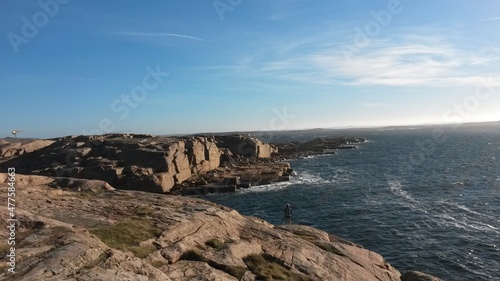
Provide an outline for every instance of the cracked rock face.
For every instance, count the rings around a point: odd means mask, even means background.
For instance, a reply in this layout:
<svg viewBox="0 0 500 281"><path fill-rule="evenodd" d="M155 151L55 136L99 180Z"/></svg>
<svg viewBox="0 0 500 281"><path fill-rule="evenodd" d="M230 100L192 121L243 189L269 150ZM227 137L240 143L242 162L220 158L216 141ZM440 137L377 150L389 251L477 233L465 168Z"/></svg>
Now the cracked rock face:
<svg viewBox="0 0 500 281"><path fill-rule="evenodd" d="M401 274L378 254L322 231L310 227L297 225L275 226L257 218L243 216L234 210L202 200L134 191L113 190L98 182L85 183L85 180L63 180L40 176L25 176L17 174L18 182L16 197L16 213L19 221L16 274L7 276L3 267L0 280L213 280L265 280L265 273L257 266L266 267L275 274L287 280L347 280L400 281ZM1 241L5 241L6 233L1 231ZM1 212L2 220L6 221L6 212ZM6 193L1 193L1 199L5 202Z"/></svg>
<svg viewBox="0 0 500 281"><path fill-rule="evenodd" d="M16 143L0 145L0 163L0 168L9 167L15 167L18 172L22 173L48 176L67 177L104 180L114 187L160 193L168 192L176 185L197 174L202 174L217 168L220 164L220 152L213 139L200 137L184 138L178 138L156 137L144 135L104 135L102 136L78 136L61 138L54 140L37 140L25 143Z"/></svg>
<svg viewBox="0 0 500 281"><path fill-rule="evenodd" d="M214 190L221 191L220 187L224 188L223 181L226 176L241 176L247 184L267 184L277 181L288 180L282 166L271 163L259 163L259 165L249 165L249 159L267 159L277 152L277 147L254 138L239 136L217 136L167 137L131 134L110 134L94 136L71 136L48 140L23 140L10 143L6 141L0 143L0 170L4 170L8 167L15 167L19 173L36 175L90 179L95 179L105 181L112 186L119 189L144 191L158 193L168 193L180 188L211 184ZM230 166L228 171L218 169L222 163L234 161L233 156L244 162L237 167ZM212 177L217 169L220 176ZM204 177L211 171L211 176Z"/></svg>
<svg viewBox="0 0 500 281"><path fill-rule="evenodd" d="M249 137L245 137L241 135L221 135L219 136L215 136L215 140L216 139L220 148L226 148L230 150L233 155L240 155L245 157L264 158L269 158L274 154L278 153L278 147L272 144L264 143L258 139Z"/></svg>

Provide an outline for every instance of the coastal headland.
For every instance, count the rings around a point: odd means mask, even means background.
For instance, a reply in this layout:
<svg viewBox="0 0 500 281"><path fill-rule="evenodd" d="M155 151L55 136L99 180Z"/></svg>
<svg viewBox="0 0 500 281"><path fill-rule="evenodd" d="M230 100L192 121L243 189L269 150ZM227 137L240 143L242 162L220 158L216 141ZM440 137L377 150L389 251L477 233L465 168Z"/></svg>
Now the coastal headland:
<svg viewBox="0 0 500 281"><path fill-rule="evenodd" d="M15 272L7 271L12 267L6 262L0 266L0 280L320 280L427 281L440 279L415 271L409 271L402 275L378 254L341 238L314 228L298 225L277 226L257 218L240 215L237 211L200 199L174 195L208 190L212 188L245 188L255 184L266 184L287 179L293 171L286 159L321 153L333 153L335 148L351 146L365 140L359 139L319 139L306 143L268 144L243 135L180 137L157 137L145 135L68 136L49 140L9 140L0 142L0 187L15 193L15 245L7 244L9 233L1 232L0 253L5 261L14 252ZM6 203L8 192L3 192L0 197ZM8 220L8 214L1 212L2 221Z"/></svg>
<svg viewBox="0 0 500 281"><path fill-rule="evenodd" d="M364 139L349 138L318 139L302 143L294 142L278 144L265 143L254 137L239 135L226 135L179 137L162 137L134 134L110 134L95 136L71 136L47 140L35 140L20 142L15 139L0 145L0 168L15 166L19 173L25 174L102 180L119 189L136 190L160 193L189 194L197 194L219 192L231 192L237 189L289 180L293 171L287 159L326 153L331 155L335 149L346 148L354 148L353 144L365 141Z"/></svg>

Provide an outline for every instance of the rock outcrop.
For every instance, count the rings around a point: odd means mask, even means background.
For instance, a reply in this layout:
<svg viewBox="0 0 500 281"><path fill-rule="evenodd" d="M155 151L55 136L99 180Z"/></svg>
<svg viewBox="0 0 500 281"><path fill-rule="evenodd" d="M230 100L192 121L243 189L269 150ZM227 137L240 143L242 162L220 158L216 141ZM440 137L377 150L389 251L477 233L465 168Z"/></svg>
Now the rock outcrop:
<svg viewBox="0 0 500 281"><path fill-rule="evenodd" d="M242 135L220 135L215 137L217 143L220 148L226 148L230 150L233 155L238 155L249 158L269 158L274 155L278 153L278 147L272 144L264 143L258 139L250 136L246 137Z"/></svg>
<svg viewBox="0 0 500 281"><path fill-rule="evenodd" d="M21 155L35 151L50 145L55 142L51 140L32 140L24 141L26 140L21 141L13 138L12 142L2 140L0 143L0 158L8 158Z"/></svg>
<svg viewBox="0 0 500 281"><path fill-rule="evenodd" d="M358 138L354 138L338 137L336 138L317 138L309 141L303 142L297 142L297 141L286 143L279 143L275 145L279 148L279 155L288 158L298 158L311 155L326 154L334 154L336 149L355 149L356 145L367 141L366 139Z"/></svg>
<svg viewBox="0 0 500 281"><path fill-rule="evenodd" d="M103 180L113 186L123 189L137 189L146 191L163 193L168 192L176 185L195 175L202 174L219 167L220 161L220 152L213 139L201 137L183 138L176 138L156 137L145 135L106 135L102 136L77 136L45 141L36 141L24 144L16 151L33 152L31 153L17 153L23 155L5 162L0 167L15 166L20 173L40 175ZM6 151L10 153L13 149L10 145ZM35 152L34 147L39 147ZM43 142L43 146L39 143Z"/></svg>
<svg viewBox="0 0 500 281"><path fill-rule="evenodd" d="M171 193L175 194L188 195L214 193L233 192L241 188L249 188L253 186L265 185L285 181L289 181L293 170L288 162L282 162L278 161L274 162L246 161L239 159L239 161L229 165L225 165L211 172L190 180L174 188Z"/></svg>
<svg viewBox="0 0 500 281"><path fill-rule="evenodd" d="M275 145L263 142L250 136L234 135L201 136L185 137L157 137L150 135L126 134L110 134L98 136L71 136L49 140L15 140L11 142L3 141L0 145L0 170L15 166L20 173L28 174L101 180L118 189L137 190L160 193L190 194L197 193L231 192L237 189L289 180L292 170L289 164L282 160L316 154L333 153L334 149L343 148L347 145L364 141L363 139L350 139L342 138L318 139L302 143L295 142Z"/></svg>
<svg viewBox="0 0 500 281"><path fill-rule="evenodd" d="M389 264L378 254L335 236L310 227L297 225L276 226L256 218L243 216L234 210L202 200L132 191L112 190L105 185L97 189L98 183L86 183L82 180L27 176L17 174L16 205L17 231L15 275L6 275L7 268L4 262L0 280L176 280L330 280L400 281L401 274ZM3 258L10 247L1 243ZM0 241L6 241L6 232L1 232ZM1 200L5 202L6 193L1 193ZM2 211L2 221L7 219ZM87 185L94 188L80 188ZM5 189L6 183L0 185Z"/></svg>
<svg viewBox="0 0 500 281"><path fill-rule="evenodd" d="M169 193L175 187L176 192L187 194L199 192L208 192L233 191L237 188L270 183L287 180L291 170L288 163L276 163L268 158L277 153L277 147L254 138L238 135L207 137L202 136L184 137L157 137L149 135L121 134L111 134L99 136L72 136L50 140L39 140L21 143L4 144L1 148L0 168L5 169L14 165L20 173L28 174L101 180L119 189L137 190L160 193ZM242 184L226 185L227 177L240 177Z"/></svg>

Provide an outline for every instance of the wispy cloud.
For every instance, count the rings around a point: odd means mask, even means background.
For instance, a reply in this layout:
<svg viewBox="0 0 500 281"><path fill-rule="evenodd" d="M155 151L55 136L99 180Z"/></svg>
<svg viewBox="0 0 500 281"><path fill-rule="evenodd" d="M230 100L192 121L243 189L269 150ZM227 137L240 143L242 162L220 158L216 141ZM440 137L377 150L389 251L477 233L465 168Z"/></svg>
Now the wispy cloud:
<svg viewBox="0 0 500 281"><path fill-rule="evenodd" d="M486 78L493 81L494 85L500 86L500 48L493 48L479 44L474 47L470 40L466 41L440 30L426 28L422 30L401 30L399 34L392 34L390 38L372 39L369 46L361 49L347 58L340 43L342 34L325 32L320 34L316 33L301 37L300 39L294 38L287 41L281 38L267 44L265 48L253 48L243 53L240 59L233 59L235 63L210 67L220 70L217 75L243 75L247 77L257 77L263 81L289 81L303 84L328 86L338 85L360 87L368 86L413 87L442 87L475 86Z"/></svg>
<svg viewBox="0 0 500 281"><path fill-rule="evenodd" d="M185 39L201 41L210 41L205 39L204 39L193 36L182 34L171 33L163 32L112 32L113 34L124 35L122 36L141 37L172 37Z"/></svg>
<svg viewBox="0 0 500 281"><path fill-rule="evenodd" d="M495 21L500 20L500 16L496 16L498 17L493 17L481 19L483 21Z"/></svg>
<svg viewBox="0 0 500 281"><path fill-rule="evenodd" d="M248 62L247 69L258 75L318 84L336 84L356 86L380 85L387 86L442 86L477 85L482 78L492 76L494 80L500 77L500 71L491 73L485 70L497 69L494 66L500 62L500 52L491 49L468 51L453 44L442 38L435 37L419 38L410 35L408 38L400 38L396 40L373 40L369 48L363 49L349 58L345 57L341 49L337 46L329 46L322 41L317 42L318 48L305 51L299 47L292 49L287 53L275 52L272 60Z"/></svg>
<svg viewBox="0 0 500 281"><path fill-rule="evenodd" d="M498 56L473 54L445 41L425 42L415 42L403 41L399 43L385 42L376 47L366 50L348 59L338 54L323 52L309 57L316 66L324 70L326 74L335 77L344 77L349 79L351 85L376 85L399 86L448 86L477 84L483 73L479 66L490 65L499 61Z"/></svg>

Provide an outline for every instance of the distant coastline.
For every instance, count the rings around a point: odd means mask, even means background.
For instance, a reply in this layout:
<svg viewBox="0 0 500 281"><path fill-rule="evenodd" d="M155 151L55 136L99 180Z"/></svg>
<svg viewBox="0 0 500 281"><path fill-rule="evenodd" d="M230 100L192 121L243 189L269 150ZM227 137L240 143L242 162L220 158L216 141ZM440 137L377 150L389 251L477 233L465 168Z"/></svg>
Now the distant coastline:
<svg viewBox="0 0 500 281"><path fill-rule="evenodd" d="M321 132L327 132L338 131L342 134L342 131L361 130L392 129L401 129L439 127L450 128L462 126L489 125L494 125L492 126L500 125L500 121L478 121L476 122L451 123L416 124L377 126L359 126L337 127L311 128L280 130L258 131L251 130L233 131L217 131L211 132L189 133L155 134L154 135L165 137L180 137L201 136L224 135L231 135L233 134L249 136L265 140L274 136L284 134L296 134L314 132L314 131ZM20 140L25 139L29 140L42 139L54 139L61 138L58 136L39 137L35 136L31 137L24 137L20 135L16 138L8 135L0 139L7 140L17 139ZM114 132L102 132L105 134L124 134L126 133ZM136 132L134 134L152 135L154 134L146 133ZM24 134L29 134L29 132L25 132Z"/></svg>

